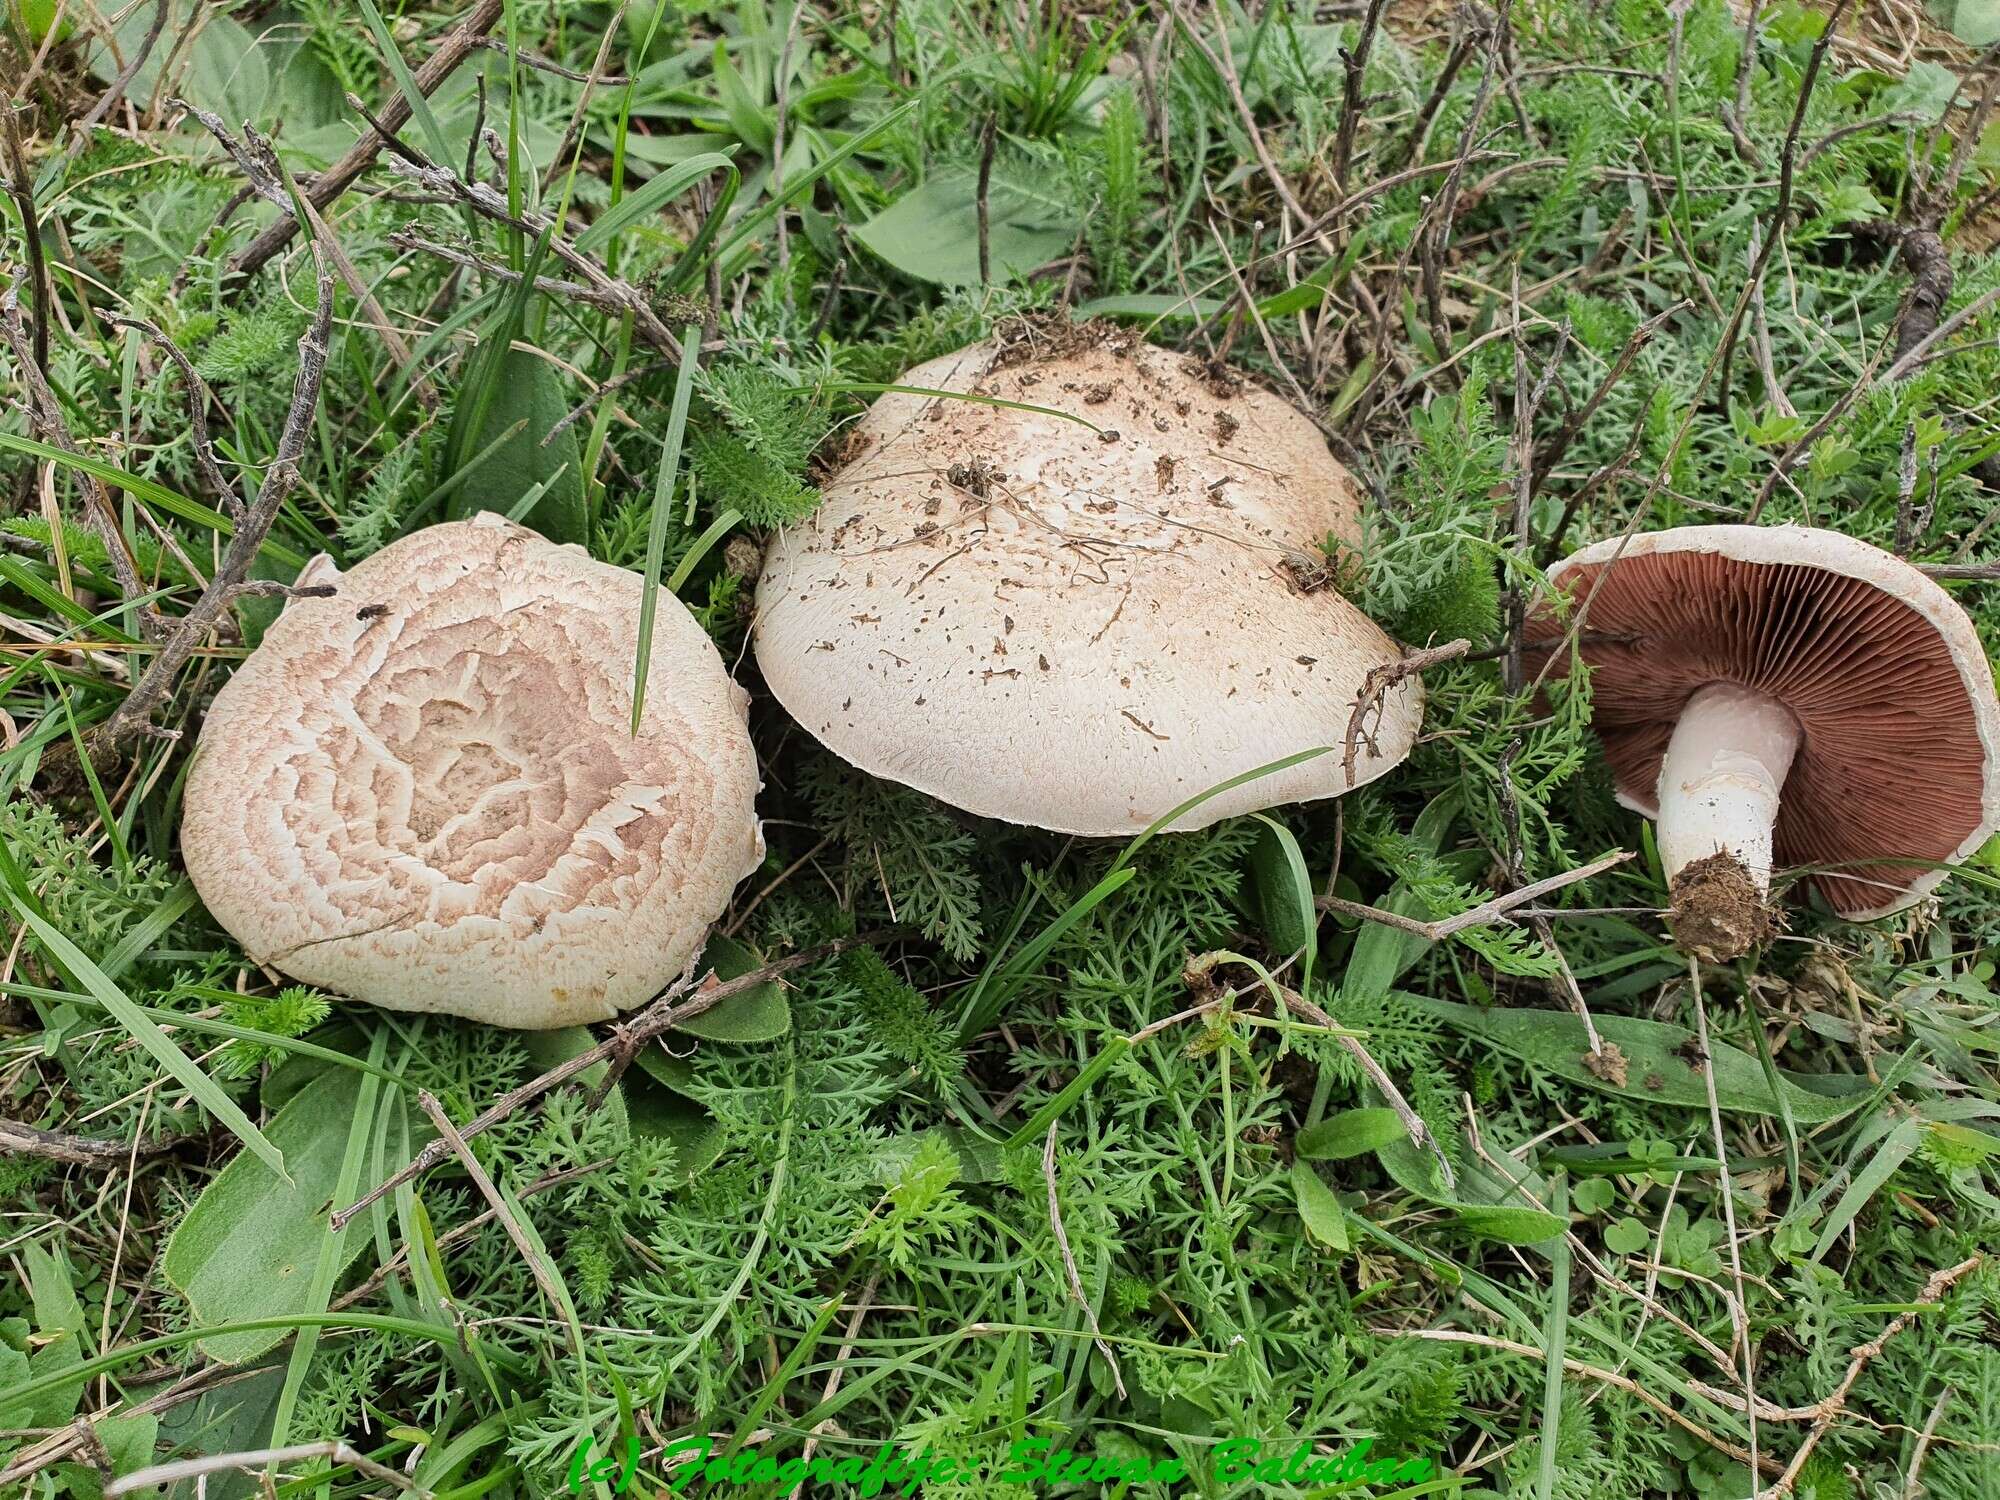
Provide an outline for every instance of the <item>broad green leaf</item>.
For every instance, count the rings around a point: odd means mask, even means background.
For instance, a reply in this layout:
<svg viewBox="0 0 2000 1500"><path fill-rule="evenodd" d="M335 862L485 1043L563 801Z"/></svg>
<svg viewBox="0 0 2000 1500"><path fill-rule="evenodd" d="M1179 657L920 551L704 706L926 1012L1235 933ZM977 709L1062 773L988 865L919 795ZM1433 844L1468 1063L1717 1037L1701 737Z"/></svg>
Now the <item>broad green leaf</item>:
<svg viewBox="0 0 2000 1500"><path fill-rule="evenodd" d="M1478 1237L1519 1245L1537 1245L1556 1238L1565 1229L1565 1221L1555 1215L1527 1206L1485 1205L1460 1205L1456 1217L1457 1225Z"/></svg>
<svg viewBox="0 0 2000 1500"><path fill-rule="evenodd" d="M545 1071L562 1064L596 1046L597 1038L586 1026L572 1026L524 1033L522 1039L524 1049L536 1068ZM608 1072L609 1063L594 1064L576 1077L576 1085L588 1094L594 1092ZM623 1095L615 1091L606 1098L603 1107L611 1111L614 1125L626 1125Z"/></svg>
<svg viewBox="0 0 2000 1500"><path fill-rule="evenodd" d="M1299 1156L1311 1160L1332 1160L1349 1158L1375 1151L1386 1145L1405 1138L1405 1129L1394 1110L1386 1107L1350 1109L1299 1131L1294 1147Z"/></svg>
<svg viewBox="0 0 2000 1500"><path fill-rule="evenodd" d="M745 1044L772 1041L788 1033L791 1023L789 1003L781 985L772 979L732 996L713 1008L676 1024L676 1029L709 1041ZM752 948L720 935L710 939L697 972L713 970L719 980L735 979L760 967L763 960Z"/></svg>
<svg viewBox="0 0 2000 1500"><path fill-rule="evenodd" d="M1626 1098L1706 1110L1709 1092L1702 1076L1687 1059L1695 1054L1695 1033L1677 1025L1615 1015L1594 1016L1600 1037L1617 1045L1629 1066L1623 1086L1596 1075L1584 1062L1589 1043L1581 1019L1572 1013L1498 1007L1488 1010L1425 996L1408 995L1409 1001L1442 1021L1501 1050L1570 1081ZM1777 1116L1781 1107L1756 1057L1710 1038L1717 1104L1724 1110ZM1819 1124L1846 1115L1863 1102L1860 1097L1838 1098L1805 1089L1783 1072L1778 1080L1796 1121Z"/></svg>
<svg viewBox="0 0 2000 1500"><path fill-rule="evenodd" d="M1336 1196L1309 1164L1301 1161L1293 1164L1291 1174L1297 1208L1301 1221L1312 1238L1336 1253L1345 1252L1349 1247L1344 1214Z"/></svg>
<svg viewBox="0 0 2000 1500"><path fill-rule="evenodd" d="M270 1121L269 1137L291 1167L290 1186L256 1157L240 1153L210 1180L169 1241L161 1263L166 1276L187 1300L198 1325L285 1317L312 1313L313 1281L348 1145L350 1123L361 1100L363 1074L349 1069L328 1069ZM281 1342L285 1329L220 1334L200 1341L207 1356L230 1364L253 1359ZM346 1235L334 1270L343 1270L365 1247L367 1236Z"/></svg>
<svg viewBox="0 0 2000 1500"><path fill-rule="evenodd" d="M581 457L573 426L544 444L544 440L569 411L565 390L557 371L538 355L510 348L500 361L492 393L475 431L462 413L451 434L451 452L478 454L500 439L473 479L455 490L447 506L447 518L456 520L484 510L508 514L538 483L547 487L524 521L557 543L582 543L587 537ZM516 424L526 422L519 430L503 438Z"/></svg>
<svg viewBox="0 0 2000 1500"><path fill-rule="evenodd" d="M74 1289L69 1265L64 1254L37 1243L24 1248L23 1256L38 1333L44 1341L28 1359L30 1374L45 1378L84 1362L85 1315ZM25 1426L58 1427L70 1421L84 1392L85 1377L44 1392L33 1402Z"/></svg>
<svg viewBox="0 0 2000 1500"><path fill-rule="evenodd" d="M648 1054L658 1049L649 1049L640 1056L640 1068L647 1076L637 1078L629 1070L619 1087L634 1137L670 1140L675 1149L674 1171L681 1182L692 1181L714 1163L728 1144L726 1131L702 1107L669 1086L664 1087L653 1081L653 1067L648 1061Z"/></svg>
<svg viewBox="0 0 2000 1500"><path fill-rule="evenodd" d="M1300 954L1300 988L1311 985L1317 958L1318 916L1311 879L1297 840L1287 827L1260 813L1257 818L1264 826L1249 854L1249 868L1266 937L1275 953L1281 956Z"/></svg>
<svg viewBox="0 0 2000 1500"><path fill-rule="evenodd" d="M977 180L971 172L954 171L936 174L852 231L854 239L897 270L914 279L946 286L976 286L980 280ZM995 282L1012 280L1068 252L1079 230L1073 207L1061 195L1046 192L1023 170L996 166L990 179L988 197L990 271Z"/></svg>
<svg viewBox="0 0 2000 1500"><path fill-rule="evenodd" d="M1641 1220L1627 1214L1605 1229L1603 1237L1607 1248L1620 1255L1637 1254L1649 1245L1654 1234Z"/></svg>

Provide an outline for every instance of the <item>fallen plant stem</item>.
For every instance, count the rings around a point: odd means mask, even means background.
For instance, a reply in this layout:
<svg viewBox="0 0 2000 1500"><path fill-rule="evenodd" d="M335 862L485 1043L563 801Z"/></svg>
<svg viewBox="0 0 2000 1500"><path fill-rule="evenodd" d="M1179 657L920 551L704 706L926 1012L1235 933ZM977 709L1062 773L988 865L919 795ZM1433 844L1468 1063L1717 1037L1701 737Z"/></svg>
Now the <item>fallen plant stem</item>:
<svg viewBox="0 0 2000 1500"><path fill-rule="evenodd" d="M727 999L804 966L856 947L882 943L902 934L900 928L891 928L827 942L774 961L729 980L719 982L711 969L700 983L682 980L628 1021L617 1024L612 1035L503 1095L457 1132L467 1142L509 1117L527 1103L601 1062L635 1054L639 1047ZM402 1184L423 1175L452 1154L452 1147L443 1140L428 1142L408 1164L329 1218L330 1226L337 1231L359 1213Z"/></svg>
<svg viewBox="0 0 2000 1500"><path fill-rule="evenodd" d="M413 104L399 92L383 110L380 122L371 120L371 130L330 168L314 177L307 196L314 209L325 210L363 174L399 128L412 117ZM420 93L429 97L472 52L503 15L506 0L479 0L413 76ZM287 245L302 226L296 218L283 214L228 261L229 276L247 278Z"/></svg>
<svg viewBox="0 0 2000 1500"><path fill-rule="evenodd" d="M1632 859L1634 854L1620 849L1582 866L1535 882L1444 919L1424 921L1384 909L1353 902L1329 895L1317 898L1316 905L1320 910L1371 921L1435 942L1443 941L1463 930L1485 926L1504 918L1514 909L1567 886L1582 882Z"/></svg>
<svg viewBox="0 0 2000 1500"><path fill-rule="evenodd" d="M1046 1135L1042 1157L1042 1170L1045 1183L1049 1222L1059 1249L1070 1294L1082 1311L1095 1345L1110 1367L1119 1398L1126 1399L1126 1393L1121 1370L1112 1347L1103 1337L1094 1307L1085 1292L1061 1216L1058 1188L1056 1156L1059 1118L1052 1118Z"/></svg>

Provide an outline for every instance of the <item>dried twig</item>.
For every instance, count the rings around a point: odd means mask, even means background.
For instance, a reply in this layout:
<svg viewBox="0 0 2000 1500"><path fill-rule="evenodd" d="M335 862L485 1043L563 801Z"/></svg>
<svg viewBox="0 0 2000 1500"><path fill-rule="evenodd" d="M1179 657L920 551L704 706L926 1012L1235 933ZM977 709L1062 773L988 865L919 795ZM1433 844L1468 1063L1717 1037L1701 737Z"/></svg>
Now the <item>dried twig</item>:
<svg viewBox="0 0 2000 1500"><path fill-rule="evenodd" d="M342 1441L323 1441L250 1451L208 1455L142 1468L106 1484L103 1491L107 1500L141 1489L169 1486L188 1479L200 1479L207 1475L235 1470L256 1470L279 1464L321 1459L346 1467L404 1493L425 1497L433 1493L396 1470L361 1454Z"/></svg>
<svg viewBox="0 0 2000 1500"><path fill-rule="evenodd" d="M1397 661L1370 669L1354 701L1344 739L1343 773L1348 786L1353 786L1359 747L1365 741L1374 750L1373 738L1366 733L1367 717L1372 712L1379 715L1389 690L1430 667L1461 658L1469 653L1472 644L1466 638L1410 652Z"/></svg>
<svg viewBox="0 0 2000 1500"><path fill-rule="evenodd" d="M391 134L411 118L412 103L399 93L388 104L376 129L355 144L336 164L314 178L306 197L315 209L325 209L351 186L377 157ZM479 40L501 19L505 0L477 0L474 7L413 75L419 91L427 97L476 49ZM231 258L228 269L232 276L246 278L287 245L301 227L294 216L283 215Z"/></svg>
<svg viewBox="0 0 2000 1500"><path fill-rule="evenodd" d="M1095 1310L1085 1292L1064 1226L1059 1203L1056 1157L1058 1121L1052 1119L1045 1140L1042 1163L1050 1225L1060 1251L1068 1287L1072 1298L1082 1310L1095 1345L1110 1367L1117 1392L1121 1399L1127 1397L1120 1368L1111 1345L1103 1338Z"/></svg>
<svg viewBox="0 0 2000 1500"><path fill-rule="evenodd" d="M409 1245L406 1241L388 1261L379 1266L368 1278L330 1304L328 1311L338 1311L368 1298L409 1262ZM516 1192L517 1200L522 1201L570 1183L616 1164L615 1156L546 1174ZM471 1237L498 1218L497 1212L490 1207L474 1217L456 1225L436 1237L436 1248L442 1252Z"/></svg>
<svg viewBox="0 0 2000 1500"><path fill-rule="evenodd" d="M1734 1190L1724 1138L1716 1088L1699 961L1689 956L1688 965L1697 1023L1697 1044L1700 1050L1700 1069L1706 1090L1712 1139L1715 1149L1732 1273L1732 1288L1726 1299L1732 1327L1732 1345L1741 1363L1741 1380L1751 1404L1747 1413L1749 1445L1753 1468L1758 1450L1757 1413L1755 1409L1755 1348L1750 1333L1740 1246L1734 1210Z"/></svg>
<svg viewBox="0 0 2000 1500"><path fill-rule="evenodd" d="M255 502L241 515L208 586L171 632L119 707L84 738L89 753L116 752L149 728L154 711L166 700L182 667L200 644L220 623L243 586L282 505L295 486L314 419L328 355L333 306L333 274L316 235L310 238L318 283L314 314L299 341L299 361L290 406ZM214 114L191 109L235 160L259 195L289 210L294 208L289 178L268 141L251 129L239 145Z"/></svg>
<svg viewBox="0 0 2000 1500"><path fill-rule="evenodd" d="M429 1090L419 1090L418 1102L438 1133L440 1141L455 1155L503 1227L527 1266L533 1279L552 1309L565 1316L574 1331L574 1309L562 1289L551 1276L541 1253L525 1232L513 1211L435 1096Z"/></svg>
<svg viewBox="0 0 2000 1500"><path fill-rule="evenodd" d="M1839 1385L1813 1408L1813 1426L1775 1483L1760 1493L1755 1500L1783 1500L1792 1490L1808 1459L1841 1415L1851 1390L1869 1363L1880 1354L1888 1342L1908 1327L1922 1309L1939 1303L1950 1288L1981 1265L1984 1257L1976 1254L1961 1262L1933 1273L1915 1299L1916 1306L1898 1315L1873 1339L1852 1349L1850 1363Z"/></svg>
<svg viewBox="0 0 2000 1500"><path fill-rule="evenodd" d="M1289 1009L1332 1034L1336 1042L1352 1056L1398 1118L1413 1145L1431 1156L1440 1174L1440 1180L1447 1190L1455 1189L1455 1175L1448 1158L1428 1126L1414 1110L1391 1077L1367 1049L1360 1038L1339 1024L1330 1014L1294 990L1274 980L1268 985ZM1189 965L1190 974L1199 976L1203 959Z"/></svg>
<svg viewBox="0 0 2000 1500"><path fill-rule="evenodd" d="M198 1136L182 1134L141 1141L113 1141L49 1130L0 1118L0 1146L11 1152L44 1157L73 1165L98 1166L127 1163L134 1151L148 1155L165 1153Z"/></svg>
<svg viewBox="0 0 2000 1500"><path fill-rule="evenodd" d="M719 982L710 970L699 984L683 979L596 1044L499 1097L459 1132L463 1140L471 1140L536 1098L604 1061L633 1056L645 1043L727 999L794 970L851 948L884 942L897 933L893 928L827 942L766 964L736 978ZM337 1231L360 1212L402 1184L427 1173L452 1153L444 1141L431 1141L408 1164L328 1219L331 1227Z"/></svg>
<svg viewBox="0 0 2000 1500"><path fill-rule="evenodd" d="M34 180L22 145L17 110L10 102L0 102L0 120L3 124L8 173L8 187L22 222L29 269L33 360L37 371L46 376L48 370L50 286L34 189Z"/></svg>
<svg viewBox="0 0 2000 1500"><path fill-rule="evenodd" d="M1741 330L1743 315L1784 232L1793 201L1800 133L1824 60L1851 0L1834 0L1823 30L1814 43L1801 78L1798 96L1781 151L1778 196L1771 214L1768 229L1752 263L1743 295L1724 333L1719 354L1720 379L1718 388L1727 392L1733 346Z"/></svg>
<svg viewBox="0 0 2000 1500"><path fill-rule="evenodd" d="M1604 377L1586 400L1567 414L1556 434L1541 447L1534 460L1530 495L1538 493L1552 471L1560 464L1581 431L1628 372L1637 355L1648 345L1666 322L1690 309L1693 305L1691 299L1683 299L1637 326Z"/></svg>
<svg viewBox="0 0 2000 1500"><path fill-rule="evenodd" d="M241 495L222 473L213 448L207 420L210 390L186 355L163 329L143 317L112 313L106 319L113 325L136 329L158 344L180 373L184 387L197 472L232 520L240 520L243 513Z"/></svg>
<svg viewBox="0 0 2000 1500"><path fill-rule="evenodd" d="M984 287L991 285L990 223L990 184L997 139L997 116L989 113L981 130L976 190L977 246L980 285Z"/></svg>
<svg viewBox="0 0 2000 1500"><path fill-rule="evenodd" d="M1752 1460L1749 1451L1706 1429L1637 1380L1574 1358L1564 1357L1563 1368L1568 1373L1605 1384L1631 1395L1719 1452L1747 1464ZM1512 1353L1534 1359L1547 1359L1546 1351L1529 1344L1476 1333L1437 1329L1403 1329L1379 1327L1370 1330L1381 1337L1421 1339L1434 1342L1462 1344ZM1780 1466L1767 1458L1758 1460L1759 1466L1765 1473L1776 1473Z"/></svg>
<svg viewBox="0 0 2000 1500"><path fill-rule="evenodd" d="M1358 127L1365 102L1364 87L1365 73L1387 0L1368 0L1353 47L1341 47L1343 86L1331 171L1334 182L1342 191L1346 191ZM1447 77L1455 70L1447 64Z"/></svg>
<svg viewBox="0 0 2000 1500"><path fill-rule="evenodd" d="M658 316L653 299L611 274L601 264L571 244L549 217L527 208L517 215L512 212L504 195L486 184L468 181L403 143L389 159L390 168L428 191L471 208L483 217L516 230L533 240L546 238L548 253L577 272L593 299L611 299L603 304L633 315L635 331L647 342L674 358L679 348L679 339ZM689 303L673 313L677 321L698 311ZM424 242L420 248L454 258L452 253ZM510 276L499 269L478 261L480 269ZM583 293L573 290L565 295L579 296Z"/></svg>
<svg viewBox="0 0 2000 1500"><path fill-rule="evenodd" d="M21 317L16 287L11 285L0 297L0 329L20 366L33 428L46 443L76 457L84 456L69 430L58 399L36 360L31 337ZM79 469L76 474L85 494L87 519L104 544L111 570L125 599L138 600L149 592L142 579L108 490L94 475ZM166 628L155 605L147 601L132 607L142 636L150 642L162 639Z"/></svg>
<svg viewBox="0 0 2000 1500"><path fill-rule="evenodd" d="M64 155L73 161L88 145L91 131L119 102L154 50L163 31L170 9L170 0L156 0L155 12L147 33L138 47L92 106L77 123L71 143Z"/></svg>
<svg viewBox="0 0 2000 1500"><path fill-rule="evenodd" d="M1387 910L1328 895L1316 899L1319 910L1379 923L1434 943L1444 941L1460 931L1489 925L1508 916L1511 912L1557 890L1589 879L1634 858L1631 852L1617 850L1578 868L1548 877L1482 903L1442 920L1424 921Z"/></svg>

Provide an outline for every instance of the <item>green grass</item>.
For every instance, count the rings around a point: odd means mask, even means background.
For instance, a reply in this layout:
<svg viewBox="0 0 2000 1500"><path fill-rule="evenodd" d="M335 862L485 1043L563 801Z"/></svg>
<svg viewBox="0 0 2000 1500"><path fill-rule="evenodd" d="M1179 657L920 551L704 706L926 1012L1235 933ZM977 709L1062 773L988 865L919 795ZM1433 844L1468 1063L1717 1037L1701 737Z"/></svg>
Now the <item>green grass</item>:
<svg viewBox="0 0 2000 1500"><path fill-rule="evenodd" d="M1645 827L1615 806L1582 691L1510 694L1498 658L1509 599L1573 546L1636 524L1809 520L1942 564L1996 562L1997 317L1981 310L1906 379L1881 384L1912 280L1884 226L1940 228L1956 271L1945 318L2000 289L1993 235L2000 138L1969 48L1848 23L1800 107L1823 17L1788 0L1762 8L1739 147L1730 129L1744 34L1720 1L1515 4L1504 49L1454 51L1449 9L1400 8L1372 43L1345 181L1333 175L1356 7L1140 5L1117 21L988 0L743 5L509 3L493 34L542 59L600 85L481 49L417 112L402 141L567 230L633 303L527 292L502 269L577 279L544 242L423 195L379 165L327 212L371 308L339 281L332 349L302 472L254 575L284 581L319 551L347 567L412 526L482 508L513 512L680 597L754 692L770 855L738 906L790 869L735 935L767 958L893 924L896 941L797 969L737 1042L676 1033L604 1099L558 1090L473 1142L518 1238L452 1161L328 1233L323 1208L389 1176L427 1130L420 1089L460 1123L592 1038L507 1034L273 985L192 901L177 862L178 793L205 703L275 608L244 602L239 636L193 658L134 754L50 801L35 772L114 710L150 656L85 507L87 479L109 484L126 544L169 619L187 608L229 537L234 499L203 481L179 373L113 313L157 322L201 372L221 474L253 495L276 447L314 282L299 245L237 284L225 265L275 210L255 201L216 224L239 179L172 96L270 132L302 181L355 139L348 89L379 116L465 5L201 6L174 0L167 33L103 128L70 134L116 70L77 22L24 89L21 124L52 286L50 382L79 455L0 412L4 886L0 1117L113 1147L87 1166L22 1149L0 1163L0 1492L90 1497L101 1482L82 1448L35 1460L77 1415L93 1416L111 1468L335 1438L441 1496L558 1494L577 1443L615 1454L636 1434L649 1494L666 1443L866 1459L887 1440L984 1465L966 1495L1028 1494L994 1477L1015 1441L1188 1464L1190 1494L1289 1492L1208 1472L1224 1439L1428 1458L1456 1495L1743 1498L1755 1487L1735 1450L1788 1465L1861 1346L1906 1312L1796 1476L1799 1496L1984 1497L2000 1464L2000 1274L1982 1264L1922 1304L1927 1280L2000 1246L1995 863L1964 873L1919 912L1863 927L1793 903L1790 932L1749 964L1700 975L1716 1090L1685 1062L1698 1022ZM1475 656L1428 672L1427 738L1402 769L1347 799L1118 847L980 822L844 767L793 726L756 681L741 542L810 513L851 418L910 369L1024 312L1108 315L1304 399L1377 499L1360 555L1330 559L1342 587L1406 640L1470 636ZM1620 847L1642 856L1559 894L1552 939L1634 1065L1624 1086L1583 1068L1552 952L1529 926L1470 927L1440 945L1310 909L1315 893L1437 920ZM1452 1181L1403 1137L1341 1040L1273 1003L1285 983L1365 1042L1445 1149ZM319 1459L286 1466L277 1494L375 1495L383 1483ZM217 1349L252 1352L237 1383L154 1402ZM1795 115L1791 210L1752 290ZM1947 585L2000 645L2000 585ZM356 1108L315 1125L306 1089L329 1070ZM421 239L478 253L471 271L390 242L413 221ZM1042 1163L1054 1129L1053 1195L1090 1315L1072 1296ZM972 192L989 127L987 286ZM323 1203L282 1223L222 1202ZM122 57L145 38L150 2L117 24ZM1746 1419L1740 1324L1763 1417ZM28 274L11 197L7 274Z"/></svg>

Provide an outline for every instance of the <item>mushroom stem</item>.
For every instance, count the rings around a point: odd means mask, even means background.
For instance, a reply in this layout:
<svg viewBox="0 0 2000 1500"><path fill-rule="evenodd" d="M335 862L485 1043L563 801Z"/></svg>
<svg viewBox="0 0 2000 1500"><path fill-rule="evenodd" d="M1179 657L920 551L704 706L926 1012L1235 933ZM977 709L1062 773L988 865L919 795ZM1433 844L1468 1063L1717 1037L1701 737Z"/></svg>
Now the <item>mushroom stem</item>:
<svg viewBox="0 0 2000 1500"><path fill-rule="evenodd" d="M1783 785L1799 743L1800 728L1792 712L1778 701L1735 683L1714 683L1697 691L1683 709L1662 762L1658 786L1657 842L1670 885L1686 866L1720 853L1732 855L1748 872L1760 896L1768 894L1773 864L1773 830Z"/></svg>

